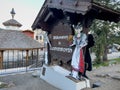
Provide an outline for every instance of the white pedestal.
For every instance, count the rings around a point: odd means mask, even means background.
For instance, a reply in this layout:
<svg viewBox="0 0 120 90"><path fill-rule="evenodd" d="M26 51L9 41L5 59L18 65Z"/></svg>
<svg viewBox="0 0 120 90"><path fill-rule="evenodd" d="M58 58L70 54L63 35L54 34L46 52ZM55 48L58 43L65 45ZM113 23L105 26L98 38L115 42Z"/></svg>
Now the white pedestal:
<svg viewBox="0 0 120 90"><path fill-rule="evenodd" d="M43 65L41 72L40 78L41 78L52 85L62 90L80 90L84 88L90 88L90 83L88 79L82 80L82 81L71 79L73 78L69 76L70 72L67 70L59 66L49 66Z"/></svg>

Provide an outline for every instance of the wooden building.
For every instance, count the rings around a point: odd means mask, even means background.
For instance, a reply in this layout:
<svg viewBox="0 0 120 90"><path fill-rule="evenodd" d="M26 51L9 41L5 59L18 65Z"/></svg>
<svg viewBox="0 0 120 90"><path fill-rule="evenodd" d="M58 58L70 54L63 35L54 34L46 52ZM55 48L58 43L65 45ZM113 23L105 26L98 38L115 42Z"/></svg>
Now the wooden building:
<svg viewBox="0 0 120 90"><path fill-rule="evenodd" d="M69 47L69 45L68 36L72 34L73 35L74 35L73 28L70 26L75 25L76 25L79 23L81 23L82 27L85 28L89 28L91 25L94 19L98 19L107 21L114 22L116 23L120 21L120 12L118 11L113 10L105 6L103 6L97 3L93 2L93 0L45 0L45 1L32 26L33 30L41 28L41 29L46 31L48 32L48 36L52 46L48 48L49 56L49 64L53 64L55 60L56 64L58 64L64 66L68 66L72 56L73 49Z"/></svg>
<svg viewBox="0 0 120 90"><path fill-rule="evenodd" d="M9 70L8 69L13 69L13 68L15 69L16 67L17 72L21 71L17 68L22 68L26 67L26 71L27 71L27 67L31 65L34 65L34 67L37 67L39 62L41 63L40 60L40 53L41 49L42 49L45 47L33 39L34 37L34 33L33 31L29 31L27 30L22 32L19 28L23 25L21 24L16 20L14 18L15 12L13 8L11 12L12 17L13 18L4 22L3 21L3 25L7 28L5 29L1 29L0 27L0 75L5 74L3 73L9 73ZM8 72L6 71L8 70ZM33 38L30 38L31 37Z"/></svg>
<svg viewBox="0 0 120 90"><path fill-rule="evenodd" d="M9 67L12 68L17 68L19 67L18 64L21 64L23 68L24 67L28 66L28 65L30 61L30 60L34 60L34 64L39 58L39 54L40 50L44 47L41 44L29 37L25 35L20 31L12 30L6 30L2 29L4 30L0 30L0 69L8 69ZM37 56L37 59L32 59L35 58L30 56L32 56ZM0 74L2 73L1 71ZM23 64L24 62L24 66Z"/></svg>

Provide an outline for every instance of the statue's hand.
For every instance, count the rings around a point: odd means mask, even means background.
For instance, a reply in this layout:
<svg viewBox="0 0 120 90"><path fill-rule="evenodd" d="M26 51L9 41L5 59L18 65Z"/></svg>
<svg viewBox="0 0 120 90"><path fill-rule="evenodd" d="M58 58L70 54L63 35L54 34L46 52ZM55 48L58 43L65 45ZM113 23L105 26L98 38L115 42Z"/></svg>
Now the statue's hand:
<svg viewBox="0 0 120 90"><path fill-rule="evenodd" d="M71 47L76 45L74 44L72 44L68 46L70 46Z"/></svg>

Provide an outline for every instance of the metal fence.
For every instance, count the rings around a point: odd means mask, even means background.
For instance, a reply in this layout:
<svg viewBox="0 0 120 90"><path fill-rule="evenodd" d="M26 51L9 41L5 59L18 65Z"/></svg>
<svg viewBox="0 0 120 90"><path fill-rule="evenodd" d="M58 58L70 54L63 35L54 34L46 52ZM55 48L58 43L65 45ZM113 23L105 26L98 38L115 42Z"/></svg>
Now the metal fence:
<svg viewBox="0 0 120 90"><path fill-rule="evenodd" d="M7 50L3 52L3 61L0 61L1 68L0 69L0 75L16 73L21 72L27 72L29 71L38 69L42 66L44 58L44 51L40 49L35 49L33 50Z"/></svg>

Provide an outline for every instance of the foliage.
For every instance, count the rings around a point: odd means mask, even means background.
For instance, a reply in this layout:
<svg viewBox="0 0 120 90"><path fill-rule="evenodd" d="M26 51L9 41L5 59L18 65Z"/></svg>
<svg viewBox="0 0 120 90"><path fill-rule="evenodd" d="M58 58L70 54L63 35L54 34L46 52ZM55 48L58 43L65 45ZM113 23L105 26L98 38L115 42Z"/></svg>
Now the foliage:
<svg viewBox="0 0 120 90"><path fill-rule="evenodd" d="M104 5L115 10L116 10L120 11L120 1L118 0L93 0L93 1L102 5Z"/></svg>
<svg viewBox="0 0 120 90"><path fill-rule="evenodd" d="M107 61L107 54L108 50L107 50L109 45L113 45L113 43L115 43L120 44L120 23L116 23L105 21L99 20L95 20L92 25L91 28L91 30L95 37L95 45L94 50L96 57L96 63L98 64L104 61ZM93 0L96 2L109 7L115 9L119 10L120 8L120 2L119 2L115 0Z"/></svg>
<svg viewBox="0 0 120 90"><path fill-rule="evenodd" d="M96 67L97 68L101 66L107 66L116 64L120 64L120 58L116 58L116 59L109 60L105 62L99 63L93 62L93 67Z"/></svg>
<svg viewBox="0 0 120 90"><path fill-rule="evenodd" d="M109 62L104 62L98 63L94 62L93 64L94 65L92 66L97 68L101 66L108 66L109 64Z"/></svg>
<svg viewBox="0 0 120 90"><path fill-rule="evenodd" d="M118 28L119 24L117 24L112 22L108 22L99 20L95 20L91 27L91 31L94 33L95 41L94 53L95 52L97 58L96 59L97 62L99 63L103 61L106 61L107 59L108 46L110 45L114 45L112 44L115 43L120 44L119 40L120 42L120 31L116 31L116 28Z"/></svg>
<svg viewBox="0 0 120 90"><path fill-rule="evenodd" d="M120 58L115 58L117 59L112 59L118 63L120 63Z"/></svg>

